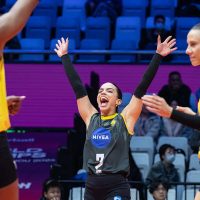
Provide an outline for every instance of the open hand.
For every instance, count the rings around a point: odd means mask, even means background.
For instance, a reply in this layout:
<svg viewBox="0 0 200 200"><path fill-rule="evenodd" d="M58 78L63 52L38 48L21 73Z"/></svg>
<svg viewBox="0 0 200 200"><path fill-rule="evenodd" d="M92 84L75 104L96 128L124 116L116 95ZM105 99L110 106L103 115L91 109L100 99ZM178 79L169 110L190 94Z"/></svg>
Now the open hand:
<svg viewBox="0 0 200 200"><path fill-rule="evenodd" d="M60 57L68 53L68 45L69 41L67 37L66 41L62 36L61 40L58 40L58 44L57 42L56 47L54 50L57 54L59 57Z"/></svg>
<svg viewBox="0 0 200 200"><path fill-rule="evenodd" d="M172 107L167 104L164 98L158 96L154 94L155 95L145 95L142 97L142 101L143 103L146 107L146 109L160 116L169 118L171 115L172 111Z"/></svg>
<svg viewBox="0 0 200 200"><path fill-rule="evenodd" d="M22 101L27 97L23 96L17 96L11 95L13 96L8 96L7 99L8 108L9 112L10 115L14 115L18 113L21 107Z"/></svg>
<svg viewBox="0 0 200 200"><path fill-rule="evenodd" d="M160 35L158 35L157 42L157 48L156 53L157 53L163 56L166 56L171 53L177 49L178 48L173 46L176 44L176 39L172 39L172 36L167 37L164 42L161 43L161 39Z"/></svg>

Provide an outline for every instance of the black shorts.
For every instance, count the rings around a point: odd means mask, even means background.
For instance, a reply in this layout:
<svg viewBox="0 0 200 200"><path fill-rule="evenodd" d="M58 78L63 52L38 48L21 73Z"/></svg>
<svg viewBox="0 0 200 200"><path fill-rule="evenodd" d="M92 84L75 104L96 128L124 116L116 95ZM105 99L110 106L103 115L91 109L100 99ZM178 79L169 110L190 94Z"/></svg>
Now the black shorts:
<svg viewBox="0 0 200 200"><path fill-rule="evenodd" d="M6 133L0 133L0 188L4 187L10 184L16 180L17 178L16 170L15 166L13 162L13 158L10 152L10 151L7 139Z"/></svg>
<svg viewBox="0 0 200 200"><path fill-rule="evenodd" d="M86 180L86 185L84 199L87 200L129 200L131 199L130 194L130 188L129 184L127 180L123 175L119 174L109 174L105 175L99 175L101 176L93 175L88 175L87 182Z"/></svg>

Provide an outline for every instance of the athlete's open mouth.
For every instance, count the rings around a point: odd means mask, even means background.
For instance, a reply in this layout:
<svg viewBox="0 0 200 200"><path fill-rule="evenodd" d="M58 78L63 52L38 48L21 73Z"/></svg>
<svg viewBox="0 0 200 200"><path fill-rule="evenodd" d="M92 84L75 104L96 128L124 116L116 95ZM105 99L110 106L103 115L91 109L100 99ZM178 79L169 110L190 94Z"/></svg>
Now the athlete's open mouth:
<svg viewBox="0 0 200 200"><path fill-rule="evenodd" d="M101 106L106 106L108 102L108 99L106 97L102 96L101 98L100 96L100 100Z"/></svg>

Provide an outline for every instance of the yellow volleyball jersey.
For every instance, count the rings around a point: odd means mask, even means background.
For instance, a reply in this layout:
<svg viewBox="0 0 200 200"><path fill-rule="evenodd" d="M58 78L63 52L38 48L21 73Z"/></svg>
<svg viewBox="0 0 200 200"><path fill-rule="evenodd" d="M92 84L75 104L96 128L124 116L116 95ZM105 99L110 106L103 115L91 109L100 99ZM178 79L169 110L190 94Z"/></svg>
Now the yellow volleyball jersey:
<svg viewBox="0 0 200 200"><path fill-rule="evenodd" d="M6 90L5 75L4 62L3 58L4 57L0 58L0 132L5 131L10 127L10 123L8 109L6 97Z"/></svg>
<svg viewBox="0 0 200 200"><path fill-rule="evenodd" d="M200 116L200 100L199 98L198 105L198 113Z"/></svg>

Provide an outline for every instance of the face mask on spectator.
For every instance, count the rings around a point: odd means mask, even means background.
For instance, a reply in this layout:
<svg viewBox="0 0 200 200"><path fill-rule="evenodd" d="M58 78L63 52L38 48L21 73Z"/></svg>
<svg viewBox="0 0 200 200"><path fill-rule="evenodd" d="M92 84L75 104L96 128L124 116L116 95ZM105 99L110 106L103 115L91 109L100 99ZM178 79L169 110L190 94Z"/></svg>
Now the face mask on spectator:
<svg viewBox="0 0 200 200"><path fill-rule="evenodd" d="M163 29L164 28L164 24L160 22L157 22L155 25L157 29Z"/></svg>
<svg viewBox="0 0 200 200"><path fill-rule="evenodd" d="M170 163L172 163L175 159L175 154L172 154L166 153L165 158L166 161Z"/></svg>

